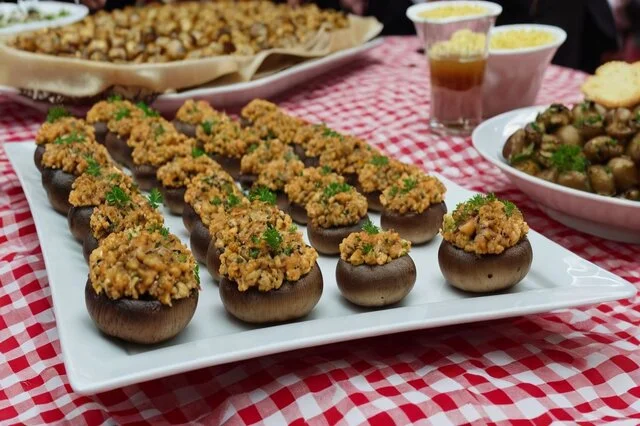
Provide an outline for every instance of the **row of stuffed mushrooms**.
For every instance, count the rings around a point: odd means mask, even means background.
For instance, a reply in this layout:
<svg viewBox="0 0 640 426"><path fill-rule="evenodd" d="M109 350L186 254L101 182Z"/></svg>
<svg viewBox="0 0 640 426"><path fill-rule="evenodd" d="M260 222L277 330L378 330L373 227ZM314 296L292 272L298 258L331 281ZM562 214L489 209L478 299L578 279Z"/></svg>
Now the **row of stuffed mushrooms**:
<svg viewBox="0 0 640 426"><path fill-rule="evenodd" d="M514 167L528 174L565 186L602 195L640 201L640 107L633 110L625 108L607 109L597 103L586 101L569 108L560 104L554 104L538 115L534 121L515 131L507 140L503 148L503 157Z"/></svg>

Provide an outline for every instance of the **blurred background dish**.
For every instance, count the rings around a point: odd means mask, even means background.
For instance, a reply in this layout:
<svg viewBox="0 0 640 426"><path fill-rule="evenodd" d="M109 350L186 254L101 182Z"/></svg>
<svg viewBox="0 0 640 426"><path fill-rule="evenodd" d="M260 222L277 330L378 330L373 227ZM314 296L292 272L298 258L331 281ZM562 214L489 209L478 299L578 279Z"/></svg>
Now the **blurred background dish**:
<svg viewBox="0 0 640 426"><path fill-rule="evenodd" d="M22 32L35 30L45 28L57 27L73 23L81 20L88 14L89 10L86 6L79 4L50 1L31 1L27 2L23 2L19 5L15 3L0 3L0 36L5 36Z"/></svg>
<svg viewBox="0 0 640 426"><path fill-rule="evenodd" d="M536 97L539 91L544 73L556 52L566 39L566 32L559 27L535 24L518 24L494 27L491 32L491 39L489 49L489 54L483 87L483 117L489 117L518 108L534 105ZM502 42L503 47L495 42Z"/></svg>
<svg viewBox="0 0 640 426"><path fill-rule="evenodd" d="M501 169L518 188L538 203L539 207L552 218L567 226L592 235L611 240L635 244L640 244L640 202L598 195L555 184L513 168L502 155L503 146L508 137L528 123L534 121L539 113L545 110L547 106L535 106L516 110L501 114L484 122L476 128L472 135L473 145L483 157Z"/></svg>

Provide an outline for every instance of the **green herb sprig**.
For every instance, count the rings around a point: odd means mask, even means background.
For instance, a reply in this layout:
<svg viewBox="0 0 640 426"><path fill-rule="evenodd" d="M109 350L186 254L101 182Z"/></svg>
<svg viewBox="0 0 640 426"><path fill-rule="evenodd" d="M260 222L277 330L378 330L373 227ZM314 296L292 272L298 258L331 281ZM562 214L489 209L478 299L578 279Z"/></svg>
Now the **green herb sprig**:
<svg viewBox="0 0 640 426"><path fill-rule="evenodd" d="M353 188L350 184L344 183L333 182L324 187L323 194L326 198L330 198L340 193L347 192L351 191Z"/></svg>
<svg viewBox="0 0 640 426"><path fill-rule="evenodd" d="M131 116L131 112L129 108L125 107L120 107L122 108L117 109L115 113L114 114L114 120L119 121L125 118L127 118Z"/></svg>
<svg viewBox="0 0 640 426"><path fill-rule="evenodd" d="M86 155L88 156L85 156L85 161L86 159L88 165L86 171L86 173L92 176L97 177L101 175L101 167L99 163L90 155Z"/></svg>
<svg viewBox="0 0 640 426"><path fill-rule="evenodd" d="M131 200L129 196L123 189L118 186L113 186L112 189L105 194L105 198L108 204L115 205L119 207L123 207L127 205Z"/></svg>
<svg viewBox="0 0 640 426"><path fill-rule="evenodd" d="M364 224L362 227L363 231L370 235L375 235L379 233L380 232L380 228L379 228L375 225L368 219Z"/></svg>
<svg viewBox="0 0 640 426"><path fill-rule="evenodd" d="M54 144L68 144L84 142L85 140L85 136L74 131L66 135L57 137L54 141Z"/></svg>
<svg viewBox="0 0 640 426"><path fill-rule="evenodd" d="M274 227L272 225L268 225L266 229L262 235L262 240L268 245L272 252L276 253L280 252L282 243L283 242L283 238L279 231Z"/></svg>
<svg viewBox="0 0 640 426"><path fill-rule="evenodd" d="M560 145L551 157L551 163L557 168L559 172L565 172L572 171L585 172L586 169L589 163L587 159L581 155L582 151L581 147L573 145Z"/></svg>
<svg viewBox="0 0 640 426"><path fill-rule="evenodd" d="M145 117L159 117L159 112L155 110L142 101L136 103L136 107L141 110L143 111Z"/></svg>
<svg viewBox="0 0 640 426"><path fill-rule="evenodd" d="M196 147L195 146L192 150L191 154L193 158L198 158L206 154L204 150L200 148Z"/></svg>
<svg viewBox="0 0 640 426"><path fill-rule="evenodd" d="M385 156L375 155L377 156L373 156L370 162L374 165L380 167L380 166L384 166L389 164L389 158Z"/></svg>
<svg viewBox="0 0 640 426"><path fill-rule="evenodd" d="M161 192L156 188L152 188L147 198L149 204L153 209L157 209L163 201L163 196Z"/></svg>
<svg viewBox="0 0 640 426"><path fill-rule="evenodd" d="M213 131L213 126L215 125L215 121L211 121L207 120L201 123L201 126L203 130L206 135L211 135Z"/></svg>
<svg viewBox="0 0 640 426"><path fill-rule="evenodd" d="M265 187L259 187L252 189L249 195L250 201L260 201L268 204L275 205L277 199L276 194L271 191Z"/></svg>
<svg viewBox="0 0 640 426"><path fill-rule="evenodd" d="M71 116L70 112L65 109L64 107L60 106L56 106L49 109L47 114L46 121L46 122L51 123L53 123L64 117L68 117Z"/></svg>

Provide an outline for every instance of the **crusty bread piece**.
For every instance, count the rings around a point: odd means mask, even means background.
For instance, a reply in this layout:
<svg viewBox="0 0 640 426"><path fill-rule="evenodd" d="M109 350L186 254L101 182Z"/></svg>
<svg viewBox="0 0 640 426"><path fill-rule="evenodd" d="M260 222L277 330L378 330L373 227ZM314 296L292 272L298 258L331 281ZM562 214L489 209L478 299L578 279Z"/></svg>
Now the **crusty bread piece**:
<svg viewBox="0 0 640 426"><path fill-rule="evenodd" d="M625 107L632 107L640 103L640 64L631 64L619 61L613 61L602 65L596 71L595 75L587 78L586 82L582 85L581 89L587 98L596 102L608 108Z"/></svg>

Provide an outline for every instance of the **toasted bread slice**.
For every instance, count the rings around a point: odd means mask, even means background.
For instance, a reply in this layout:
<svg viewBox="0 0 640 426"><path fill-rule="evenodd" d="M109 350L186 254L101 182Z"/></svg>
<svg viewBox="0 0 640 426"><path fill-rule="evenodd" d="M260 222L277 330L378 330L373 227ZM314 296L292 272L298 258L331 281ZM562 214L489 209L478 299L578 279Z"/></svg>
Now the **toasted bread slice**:
<svg viewBox="0 0 640 426"><path fill-rule="evenodd" d="M640 64L630 64L618 61L614 61L602 65L596 70L596 74L588 78L581 88L586 97L608 108L625 107L632 107L640 103Z"/></svg>

